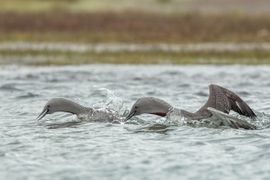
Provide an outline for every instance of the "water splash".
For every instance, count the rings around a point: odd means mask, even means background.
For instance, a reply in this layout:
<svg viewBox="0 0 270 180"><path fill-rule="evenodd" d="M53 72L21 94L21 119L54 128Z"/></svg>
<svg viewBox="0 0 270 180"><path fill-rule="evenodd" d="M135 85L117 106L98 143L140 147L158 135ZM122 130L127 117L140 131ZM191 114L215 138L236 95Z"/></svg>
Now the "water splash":
<svg viewBox="0 0 270 180"><path fill-rule="evenodd" d="M82 121L101 122L124 123L124 115L126 112L124 108L124 104L122 98L116 96L114 92L108 89L104 88L99 89L94 92L103 98L101 100L94 104L92 106L86 114L79 114L78 119Z"/></svg>
<svg viewBox="0 0 270 180"><path fill-rule="evenodd" d="M171 109L168 113L166 117L166 122L169 126L169 124L174 125L186 125L187 123L187 119L185 118L184 117L181 113L182 112L178 110L173 108L174 109Z"/></svg>
<svg viewBox="0 0 270 180"><path fill-rule="evenodd" d="M259 112L255 111L255 112L257 116L254 120L252 120L248 118L244 117L245 119L246 120L253 124L260 129L269 128L270 126L270 114L267 114L263 112ZM238 116L240 116L239 114Z"/></svg>
<svg viewBox="0 0 270 180"><path fill-rule="evenodd" d="M109 109L92 109L86 114L79 115L78 118L79 119L83 121L101 122L106 122L121 123L122 121L122 117L121 117L116 113L113 111Z"/></svg>
<svg viewBox="0 0 270 180"><path fill-rule="evenodd" d="M97 93L101 94L104 98L99 102L93 105L94 108L97 109L101 109L99 110L106 109L104 110L109 109L112 111L119 113L121 113L124 107L123 99L115 95L115 93L111 90L105 88L101 88L97 90Z"/></svg>
<svg viewBox="0 0 270 180"><path fill-rule="evenodd" d="M88 118L95 121L97 120L98 122L98 118L101 119L106 120L110 122L117 122L121 123L124 122L125 118L123 117L125 116L127 112L127 108L124 105L123 99L116 95L115 92L106 88L100 88L97 93L101 93L104 98L99 102L93 105L93 107L94 111L89 113L87 118Z"/></svg>

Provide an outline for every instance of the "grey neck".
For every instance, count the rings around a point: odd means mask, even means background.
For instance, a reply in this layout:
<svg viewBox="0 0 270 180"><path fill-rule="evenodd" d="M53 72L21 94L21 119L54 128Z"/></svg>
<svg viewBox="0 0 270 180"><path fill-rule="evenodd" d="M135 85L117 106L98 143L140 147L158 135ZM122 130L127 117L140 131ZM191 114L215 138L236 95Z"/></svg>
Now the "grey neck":
<svg viewBox="0 0 270 180"><path fill-rule="evenodd" d="M89 108L81 105L72 101L68 100L67 99L63 107L63 111L66 112L67 112L78 115L83 114L85 114L92 110L92 108Z"/></svg>

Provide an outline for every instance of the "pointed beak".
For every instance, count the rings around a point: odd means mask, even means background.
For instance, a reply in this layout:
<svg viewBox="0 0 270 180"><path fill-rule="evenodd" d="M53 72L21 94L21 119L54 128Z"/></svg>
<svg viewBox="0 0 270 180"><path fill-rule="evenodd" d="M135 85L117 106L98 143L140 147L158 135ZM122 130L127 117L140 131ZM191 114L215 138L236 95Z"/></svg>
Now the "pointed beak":
<svg viewBox="0 0 270 180"><path fill-rule="evenodd" d="M126 118L126 120L128 120L134 116L136 112L137 111L131 111Z"/></svg>
<svg viewBox="0 0 270 180"><path fill-rule="evenodd" d="M46 108L44 109L43 110L36 119L39 120L40 120L47 114L49 110Z"/></svg>

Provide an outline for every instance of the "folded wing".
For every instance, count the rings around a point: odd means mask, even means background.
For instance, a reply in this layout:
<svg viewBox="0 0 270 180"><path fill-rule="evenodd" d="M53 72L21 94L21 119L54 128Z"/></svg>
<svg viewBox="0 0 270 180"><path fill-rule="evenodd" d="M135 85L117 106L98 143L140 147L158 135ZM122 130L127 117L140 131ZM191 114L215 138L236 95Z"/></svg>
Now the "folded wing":
<svg viewBox="0 0 270 180"><path fill-rule="evenodd" d="M209 106L227 114L232 110L240 114L251 118L255 118L257 116L256 115L253 111L247 104L247 103L243 101L240 97L233 92L223 87L216 85L210 85L209 88L209 96L208 100L203 107L201 107L196 113L200 114L209 115L210 113L207 109Z"/></svg>

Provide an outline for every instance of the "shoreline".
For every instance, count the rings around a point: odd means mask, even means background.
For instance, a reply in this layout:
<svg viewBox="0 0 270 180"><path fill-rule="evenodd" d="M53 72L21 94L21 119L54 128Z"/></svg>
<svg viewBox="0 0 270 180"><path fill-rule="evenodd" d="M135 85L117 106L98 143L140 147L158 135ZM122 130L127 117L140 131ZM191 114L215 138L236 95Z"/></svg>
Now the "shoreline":
<svg viewBox="0 0 270 180"><path fill-rule="evenodd" d="M177 64L181 65L204 64L247 64L251 65L270 64L270 43L200 43L178 44L146 44L110 43L85 44L79 43L43 43L21 42L8 42L6 43L0 43L0 64L17 64L15 63L26 65L62 65L85 64Z"/></svg>

